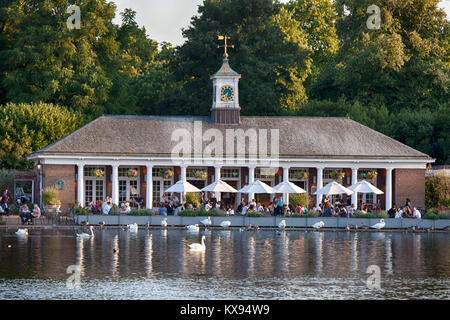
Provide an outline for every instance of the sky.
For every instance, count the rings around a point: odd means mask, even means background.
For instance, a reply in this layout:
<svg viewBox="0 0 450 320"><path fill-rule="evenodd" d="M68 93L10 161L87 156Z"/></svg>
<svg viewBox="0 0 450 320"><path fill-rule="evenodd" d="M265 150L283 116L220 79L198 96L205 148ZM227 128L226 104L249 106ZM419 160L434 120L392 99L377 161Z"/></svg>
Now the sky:
<svg viewBox="0 0 450 320"><path fill-rule="evenodd" d="M182 34L181 29L189 26L191 17L197 14L197 8L204 0L113 0L117 7L115 23L120 24L121 20L119 14L126 8L130 8L136 11L136 19L138 24L145 27L150 38L154 39L160 42L164 41L172 43L174 45L181 45L184 41ZM450 0L441 0L440 6L446 10L448 18L450 16Z"/></svg>

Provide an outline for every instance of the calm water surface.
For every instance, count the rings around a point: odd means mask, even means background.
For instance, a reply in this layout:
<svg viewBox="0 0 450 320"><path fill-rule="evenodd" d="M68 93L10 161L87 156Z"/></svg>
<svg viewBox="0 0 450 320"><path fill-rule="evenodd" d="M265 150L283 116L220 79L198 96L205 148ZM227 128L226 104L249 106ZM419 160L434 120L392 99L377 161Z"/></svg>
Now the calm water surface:
<svg viewBox="0 0 450 320"><path fill-rule="evenodd" d="M204 231L192 234L184 230L140 230L136 233L115 229L95 230L95 239L77 240L74 230L31 230L27 237L19 238L10 230L0 230L0 299L450 299L450 235L441 233L366 232L318 232L290 231L279 234L275 231L242 232L213 230L206 233L206 251L202 253L191 253L187 244L200 241ZM381 290L368 290L366 283L369 276L366 272L368 265L378 265L381 271ZM66 271L69 265L79 265L81 269L80 280L80 289L68 289L65 282L70 275Z"/></svg>

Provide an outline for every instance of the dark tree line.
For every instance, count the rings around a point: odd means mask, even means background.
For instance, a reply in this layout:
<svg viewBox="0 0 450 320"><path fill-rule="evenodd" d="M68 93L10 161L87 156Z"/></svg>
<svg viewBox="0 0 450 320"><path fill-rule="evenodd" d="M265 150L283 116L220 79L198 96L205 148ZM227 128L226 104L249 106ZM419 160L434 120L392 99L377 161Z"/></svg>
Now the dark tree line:
<svg viewBox="0 0 450 320"><path fill-rule="evenodd" d="M29 114L38 114L52 104L66 109L70 115L57 111L64 118L75 116L79 121L72 121L64 132L59 128L58 134L45 134L46 138L5 160L9 150L5 147L0 154L1 166L19 168L27 165L23 158L36 149L59 138L76 123L80 125L104 113L129 114L208 115L211 107L212 84L209 78L220 66L224 49L218 49L217 35L228 34L235 48L230 51L230 65L242 75L240 83L240 102L243 115L347 116L432 156L440 163L449 162L449 139L450 108L449 103L450 47L449 24L444 11L438 8L438 0L292 0L285 4L274 0L205 0L183 33L186 42L175 48L169 43L158 43L149 37L145 28L137 25L134 11L127 9L121 13L121 25L114 24L115 4L104 0L73 0L81 9L81 28L69 30L66 23L68 17L66 0L0 0L0 104L3 112L20 114L24 104L33 109ZM11 134L12 129L20 131L25 122L9 123L18 116L3 113L0 128L0 140L6 146L23 145L24 134ZM367 29L367 7L373 3L381 9L380 30Z"/></svg>

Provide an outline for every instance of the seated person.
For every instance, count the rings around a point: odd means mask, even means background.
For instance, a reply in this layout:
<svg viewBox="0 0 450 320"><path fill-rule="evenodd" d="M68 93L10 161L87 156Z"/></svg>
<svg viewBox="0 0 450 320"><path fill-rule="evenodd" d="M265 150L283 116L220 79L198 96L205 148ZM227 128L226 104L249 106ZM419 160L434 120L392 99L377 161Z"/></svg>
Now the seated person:
<svg viewBox="0 0 450 320"><path fill-rule="evenodd" d="M111 206L110 206L108 201L104 201L102 205L102 214L108 215L110 211Z"/></svg>
<svg viewBox="0 0 450 320"><path fill-rule="evenodd" d="M347 217L347 212L346 208L342 205L340 205L339 208L339 216L342 217Z"/></svg>
<svg viewBox="0 0 450 320"><path fill-rule="evenodd" d="M205 210L208 211L213 208L212 204L208 201L205 205Z"/></svg>
<svg viewBox="0 0 450 320"><path fill-rule="evenodd" d="M166 208L167 208L167 215L174 215L174 203L171 201L170 201Z"/></svg>
<svg viewBox="0 0 450 320"><path fill-rule="evenodd" d="M138 204L138 209L140 209L143 205L144 199L138 194L135 201L136 201L137 206Z"/></svg>
<svg viewBox="0 0 450 320"><path fill-rule="evenodd" d="M24 224L28 222L33 222L34 217L33 216L30 211L27 204L25 202L19 209L19 214L22 224Z"/></svg>
<svg viewBox="0 0 450 320"><path fill-rule="evenodd" d="M41 216L41 212L39 206L36 204L34 204L34 208L32 214L34 218L39 218Z"/></svg>
<svg viewBox="0 0 450 320"><path fill-rule="evenodd" d="M389 218L394 218L397 212L397 209L395 204L393 204L392 208L387 211L389 212L387 212L389 216Z"/></svg>
<svg viewBox="0 0 450 320"><path fill-rule="evenodd" d="M396 219L404 218L403 217L403 212L404 214L403 209L403 207L401 207L399 211L396 213L395 218Z"/></svg>

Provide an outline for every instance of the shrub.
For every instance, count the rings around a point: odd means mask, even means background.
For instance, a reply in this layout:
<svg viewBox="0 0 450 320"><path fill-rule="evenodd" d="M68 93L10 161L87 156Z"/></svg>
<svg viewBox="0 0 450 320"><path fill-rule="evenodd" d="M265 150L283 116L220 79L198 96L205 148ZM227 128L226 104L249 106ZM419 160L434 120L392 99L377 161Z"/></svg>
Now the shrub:
<svg viewBox="0 0 450 320"><path fill-rule="evenodd" d="M249 210L246 212L246 216L249 217L264 217L265 215L259 212L253 211L254 210Z"/></svg>
<svg viewBox="0 0 450 320"><path fill-rule="evenodd" d="M295 206L300 205L303 207L307 207L310 201L308 193L304 193L300 194L290 194L289 197L289 203Z"/></svg>
<svg viewBox="0 0 450 320"><path fill-rule="evenodd" d="M109 215L120 215L120 208L115 204L114 203L109 212Z"/></svg>
<svg viewBox="0 0 450 320"><path fill-rule="evenodd" d="M54 187L47 187L43 190L42 197L44 204L49 205L60 205L60 201L58 200L59 194L59 190Z"/></svg>
<svg viewBox="0 0 450 320"><path fill-rule="evenodd" d="M183 210L178 213L179 216L198 216L198 212L194 210Z"/></svg>
<svg viewBox="0 0 450 320"><path fill-rule="evenodd" d="M155 215L155 214L154 210L148 209L133 209L126 215L135 216L148 216Z"/></svg>
<svg viewBox="0 0 450 320"><path fill-rule="evenodd" d="M191 204L195 207L200 207L201 201L201 194L199 193L191 192L187 192L185 197L187 198L185 200L186 204Z"/></svg>
<svg viewBox="0 0 450 320"><path fill-rule="evenodd" d="M422 219L437 220L439 219L439 215L431 211L432 212L428 212L422 216Z"/></svg>
<svg viewBox="0 0 450 320"><path fill-rule="evenodd" d="M442 175L437 175L435 176L427 177L425 184L425 205L427 209L434 208L441 206L448 207L450 206L450 177Z"/></svg>
<svg viewBox="0 0 450 320"><path fill-rule="evenodd" d="M375 212L371 212L365 213L361 211L356 211L353 216L350 217L355 218L387 218L389 217L386 211Z"/></svg>
<svg viewBox="0 0 450 320"><path fill-rule="evenodd" d="M80 215L89 215L91 214L91 210L87 207L81 208L83 207L76 207L78 208L73 208L73 214Z"/></svg>
<svg viewBox="0 0 450 320"><path fill-rule="evenodd" d="M439 219L450 219L450 211L445 211L443 212L438 212Z"/></svg>

